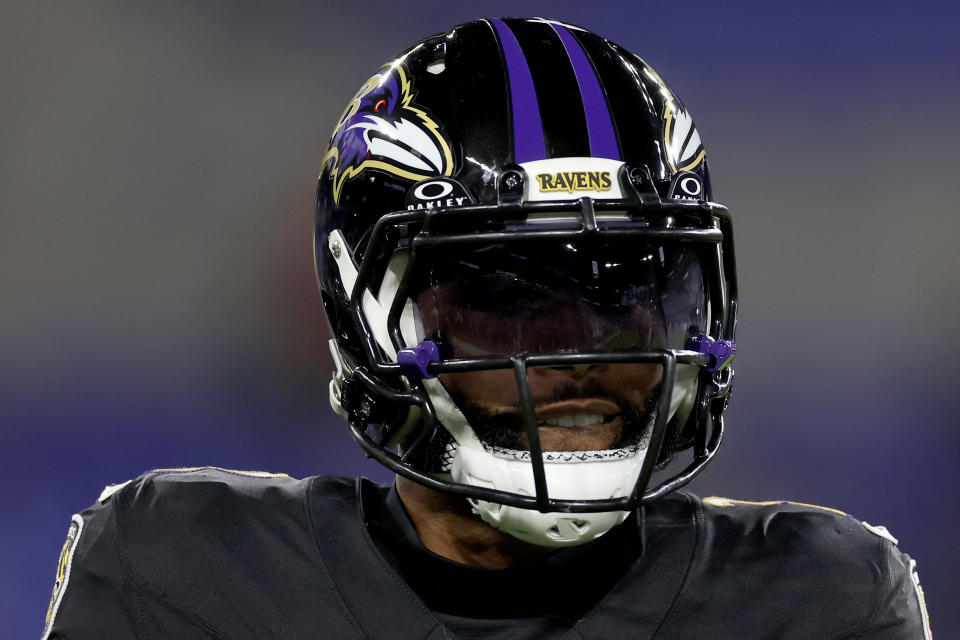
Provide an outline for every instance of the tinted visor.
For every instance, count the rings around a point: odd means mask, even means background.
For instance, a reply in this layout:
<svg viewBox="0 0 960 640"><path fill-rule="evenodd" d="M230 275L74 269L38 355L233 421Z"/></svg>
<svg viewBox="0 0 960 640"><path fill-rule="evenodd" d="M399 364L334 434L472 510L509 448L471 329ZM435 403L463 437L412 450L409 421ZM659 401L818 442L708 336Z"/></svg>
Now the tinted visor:
<svg viewBox="0 0 960 640"><path fill-rule="evenodd" d="M507 355L515 353L584 352L681 348L687 336L700 332L705 325L704 312L705 291L700 263L693 248L668 248L634 241L613 243L571 243L558 246L503 245L446 253L435 251L421 257L413 291L418 310L420 338L436 339L444 348L446 359Z"/></svg>

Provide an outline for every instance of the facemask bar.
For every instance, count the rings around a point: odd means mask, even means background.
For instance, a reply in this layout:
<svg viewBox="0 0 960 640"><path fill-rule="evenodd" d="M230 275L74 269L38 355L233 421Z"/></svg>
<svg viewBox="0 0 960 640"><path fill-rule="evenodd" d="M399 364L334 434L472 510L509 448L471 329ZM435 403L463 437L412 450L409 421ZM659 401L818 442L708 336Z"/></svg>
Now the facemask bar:
<svg viewBox="0 0 960 640"><path fill-rule="evenodd" d="M524 413L537 497L439 480L414 468L410 462L438 429L437 416L422 381L411 379L410 390L398 391L381 380L404 374L398 363L384 360L360 304L351 304L351 309L371 371L362 366L353 371L356 382L397 405L416 405L422 410L424 426L401 458L370 438L362 419L350 419L353 436L369 454L390 469L427 486L444 492L547 512L586 512L630 509L686 484L711 461L722 439L722 414L729 385L730 369L709 375L712 357L696 351L669 349L635 352L519 354L507 358L485 357L432 362L426 367L430 375L487 369L510 369L514 371ZM359 301L369 287L375 267L404 237L411 254L388 314L389 337L397 351L405 347L398 324L419 250L491 244L581 241L590 238L605 240L627 236L652 243L699 243L716 246L716 250L703 252L713 257L705 266L713 315L709 333L723 339L732 339L736 309L736 290L730 218L726 208L713 203L674 201L651 204L628 200L594 200L585 197L576 202L534 202L388 213L376 223L362 259L350 299ZM662 366L664 383L647 456L631 496L604 500L557 500L549 498L527 369L532 366L560 366L617 362L653 362ZM697 429L693 464L651 491L642 494L655 467L666 431L675 370L677 363L702 367L697 401L689 419L711 425L709 438L706 429ZM442 227L448 222L487 221L492 217L522 221L526 215L537 213L577 213L578 229L544 229L528 222L521 230L501 231L443 232ZM596 218L596 211L617 211L659 220L661 226L608 227ZM672 216L697 217L698 227L676 227Z"/></svg>
<svg viewBox="0 0 960 640"><path fill-rule="evenodd" d="M535 498L498 490L439 480L410 466L408 459L409 449L402 457L384 449L370 438L361 421L351 419L350 426L353 435L369 455L385 466L432 488L454 494L547 512L598 512L630 509L640 501L649 499L639 493L646 485L656 465L656 455L647 455L631 496L598 500L561 500L549 498L534 405L527 378L529 368L545 366L571 366L579 364L653 363L662 366L663 382L648 451L659 451L666 433L676 364L708 365L709 356L695 352L675 350L659 350L638 353L528 354L470 362L465 360L431 365L440 373L452 373L490 369L513 369L518 387L530 450L530 457L537 494ZM397 403L418 404L424 411L425 428L418 439L431 437L438 427L436 414L424 391L424 398L415 392L396 392L374 378L360 367L353 372L359 383ZM422 390L422 383L417 382L417 391Z"/></svg>

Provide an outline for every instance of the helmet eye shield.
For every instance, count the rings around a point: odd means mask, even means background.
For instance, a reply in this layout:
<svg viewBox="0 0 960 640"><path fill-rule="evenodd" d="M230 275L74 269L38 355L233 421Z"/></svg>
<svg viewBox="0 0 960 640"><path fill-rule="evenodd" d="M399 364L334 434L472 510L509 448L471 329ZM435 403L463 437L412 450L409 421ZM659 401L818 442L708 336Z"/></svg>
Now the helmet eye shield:
<svg viewBox="0 0 960 640"><path fill-rule="evenodd" d="M446 355L453 357L503 356L518 353L579 352L603 352L621 349L653 349L666 347L666 327L660 300L659 256L655 247L639 245L627 249L608 244L568 243L559 247L522 247L500 246L432 255L421 261L420 275L414 278L415 306L422 331L418 338L430 338L445 346Z"/></svg>

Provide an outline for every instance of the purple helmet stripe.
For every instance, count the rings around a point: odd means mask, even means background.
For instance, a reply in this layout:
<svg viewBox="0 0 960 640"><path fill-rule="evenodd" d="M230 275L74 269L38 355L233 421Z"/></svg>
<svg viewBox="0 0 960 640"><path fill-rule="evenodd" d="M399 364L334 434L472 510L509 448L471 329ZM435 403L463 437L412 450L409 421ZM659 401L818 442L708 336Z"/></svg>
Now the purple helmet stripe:
<svg viewBox="0 0 960 640"><path fill-rule="evenodd" d="M490 19L500 40L504 56L511 94L515 162L520 163L547 158L543 131L535 89L529 67L515 35L503 21L498 19Z"/></svg>
<svg viewBox="0 0 960 640"><path fill-rule="evenodd" d="M610 111L594 68L580 44L565 26L557 23L550 24L561 39L575 73L577 79L586 119L591 152L591 156L613 159L621 159Z"/></svg>

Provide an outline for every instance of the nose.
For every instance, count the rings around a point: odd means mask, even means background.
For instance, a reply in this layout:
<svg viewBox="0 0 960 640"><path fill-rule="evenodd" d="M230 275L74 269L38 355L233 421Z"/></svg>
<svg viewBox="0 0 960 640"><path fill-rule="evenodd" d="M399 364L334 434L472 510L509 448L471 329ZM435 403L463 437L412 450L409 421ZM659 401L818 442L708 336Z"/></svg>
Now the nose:
<svg viewBox="0 0 960 640"><path fill-rule="evenodd" d="M571 374L572 378L578 379L584 377L587 373L594 365L586 364L581 364L577 365L573 365L569 367Z"/></svg>

